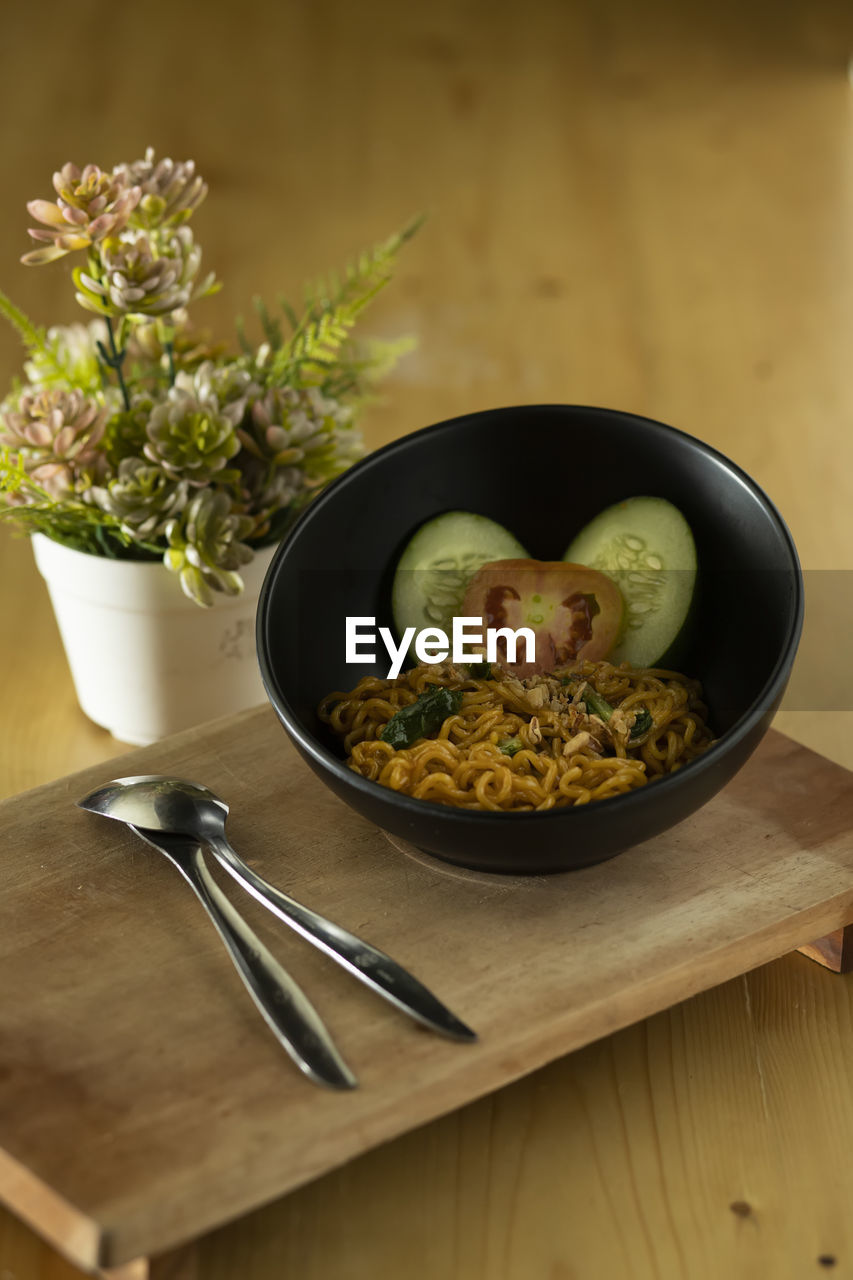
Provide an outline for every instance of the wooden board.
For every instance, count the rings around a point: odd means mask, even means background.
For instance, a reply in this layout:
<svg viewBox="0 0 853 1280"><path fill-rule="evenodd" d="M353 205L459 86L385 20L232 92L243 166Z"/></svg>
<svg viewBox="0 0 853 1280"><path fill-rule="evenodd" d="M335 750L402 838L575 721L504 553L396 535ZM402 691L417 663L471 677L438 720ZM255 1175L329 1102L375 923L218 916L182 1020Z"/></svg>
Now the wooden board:
<svg viewBox="0 0 853 1280"><path fill-rule="evenodd" d="M853 921L853 774L773 732L727 791L669 834L597 867L550 877L491 877L446 866L414 850L404 851L334 798L298 759L270 710L262 708L185 734L6 801L0 807L3 840L0 856L0 1197L83 1268L112 1267L161 1252L268 1201L390 1138L505 1084L554 1058ZM173 772L207 782L232 804L229 830L238 849L267 877L400 958L481 1033L477 1046L458 1046L422 1030L360 986L246 898L246 914L315 1000L362 1083L351 1095L322 1092L299 1075L257 1016L200 908L172 868L123 827L75 809L73 800L107 777L138 772Z"/></svg>

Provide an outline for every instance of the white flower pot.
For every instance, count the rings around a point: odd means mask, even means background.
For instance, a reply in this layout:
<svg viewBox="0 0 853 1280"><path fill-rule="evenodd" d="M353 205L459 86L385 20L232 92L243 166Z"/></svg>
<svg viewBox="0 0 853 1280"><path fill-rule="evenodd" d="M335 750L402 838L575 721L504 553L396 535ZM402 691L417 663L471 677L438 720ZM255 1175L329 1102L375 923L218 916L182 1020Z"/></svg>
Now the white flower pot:
<svg viewBox="0 0 853 1280"><path fill-rule="evenodd" d="M265 696L257 665L255 645L255 616L259 590L275 549L265 547L241 573L246 590L237 598L218 594L212 608L201 608L183 594L178 579L159 562L117 560L80 553L36 533L32 539L36 564L47 584L80 705L87 716L125 743L141 746L198 723L264 702Z"/></svg>

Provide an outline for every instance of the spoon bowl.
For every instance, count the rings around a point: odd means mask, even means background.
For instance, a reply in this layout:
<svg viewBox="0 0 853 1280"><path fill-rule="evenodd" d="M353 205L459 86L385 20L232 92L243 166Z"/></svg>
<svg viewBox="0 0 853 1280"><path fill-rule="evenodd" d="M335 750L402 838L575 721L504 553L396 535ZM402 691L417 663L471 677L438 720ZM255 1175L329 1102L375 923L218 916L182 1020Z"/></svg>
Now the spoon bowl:
<svg viewBox="0 0 853 1280"><path fill-rule="evenodd" d="M80 807L148 830L193 836L205 843L224 836L226 819L229 812L229 805L204 785L165 775L135 775L110 781L77 802Z"/></svg>

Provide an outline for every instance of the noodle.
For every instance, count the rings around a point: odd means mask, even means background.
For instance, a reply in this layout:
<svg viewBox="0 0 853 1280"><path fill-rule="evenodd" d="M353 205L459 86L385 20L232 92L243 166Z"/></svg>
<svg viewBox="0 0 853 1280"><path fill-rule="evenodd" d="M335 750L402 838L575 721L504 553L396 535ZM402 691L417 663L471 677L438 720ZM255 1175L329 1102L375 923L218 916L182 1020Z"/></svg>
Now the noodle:
<svg viewBox="0 0 853 1280"><path fill-rule="evenodd" d="M535 676L522 681L498 671L497 677L477 678L450 664L418 666L394 679L365 676L351 692L333 692L323 699L317 714L342 742L348 764L356 773L402 794L460 808L507 812L570 807L628 792L675 771L705 751L712 743L699 683L680 674L662 669L633 669L604 662L582 662L548 676ZM458 712L446 717L435 733L397 750L379 736L394 714L436 685L463 692ZM583 694L592 690L614 709L607 720L589 712Z"/></svg>

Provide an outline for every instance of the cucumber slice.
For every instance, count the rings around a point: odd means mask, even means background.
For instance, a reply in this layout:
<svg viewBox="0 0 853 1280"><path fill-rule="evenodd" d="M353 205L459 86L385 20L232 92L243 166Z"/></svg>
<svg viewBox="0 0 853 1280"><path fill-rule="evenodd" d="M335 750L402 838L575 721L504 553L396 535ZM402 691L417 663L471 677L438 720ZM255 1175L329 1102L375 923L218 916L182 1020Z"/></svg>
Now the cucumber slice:
<svg viewBox="0 0 853 1280"><path fill-rule="evenodd" d="M636 667L654 667L670 656L677 641L683 641L696 583L697 561L695 544L689 525L678 509L665 499L640 495L615 504L599 514L575 537L562 558L606 572L619 586L625 601L625 619L621 633L607 659L614 663L627 662Z"/></svg>
<svg viewBox="0 0 853 1280"><path fill-rule="evenodd" d="M484 564L495 560L528 557L527 551L509 531L487 517L464 511L453 511L438 516L421 526L406 547L397 566L392 589L392 606L395 624L401 636L410 625L419 630L430 627L448 630L452 618L461 612L462 602L469 579Z"/></svg>

